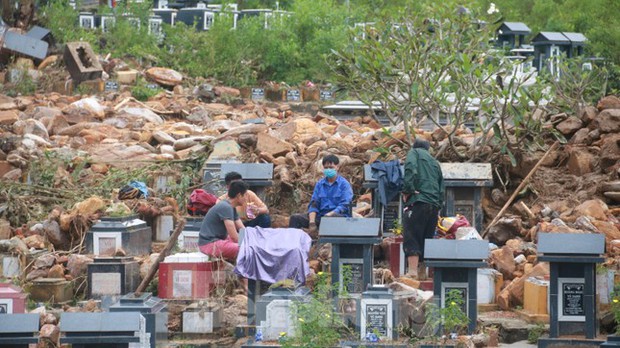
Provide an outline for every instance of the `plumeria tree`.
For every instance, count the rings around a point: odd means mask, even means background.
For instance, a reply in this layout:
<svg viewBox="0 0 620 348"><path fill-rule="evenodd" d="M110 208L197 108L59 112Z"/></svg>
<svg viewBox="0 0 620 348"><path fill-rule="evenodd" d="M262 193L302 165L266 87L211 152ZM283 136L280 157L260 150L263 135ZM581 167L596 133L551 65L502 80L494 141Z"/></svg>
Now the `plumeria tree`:
<svg viewBox="0 0 620 348"><path fill-rule="evenodd" d="M394 125L403 122L408 143L415 138L414 129L428 121L448 135L440 152L448 152L457 159L485 159L498 154L508 154L515 162L513 154L527 140L533 140L543 131L541 120L531 117L532 111L544 102L544 84L535 83L535 72L521 72L522 61L513 61L506 58L503 51L495 49L492 44L496 29L501 20L498 10L493 4L484 14L457 5L455 1L436 2L417 13L405 12L352 31L353 38L345 48L332 52L331 63L339 84L367 105L376 105L371 110L380 109ZM479 135L472 144L459 144L456 134L464 126L475 129Z"/></svg>

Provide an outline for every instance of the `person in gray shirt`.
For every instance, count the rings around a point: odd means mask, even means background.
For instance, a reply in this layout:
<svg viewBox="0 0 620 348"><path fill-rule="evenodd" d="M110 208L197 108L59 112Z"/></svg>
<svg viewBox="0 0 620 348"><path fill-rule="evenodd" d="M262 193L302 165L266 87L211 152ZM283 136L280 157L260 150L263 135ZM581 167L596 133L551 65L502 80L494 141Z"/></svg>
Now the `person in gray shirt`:
<svg viewBox="0 0 620 348"><path fill-rule="evenodd" d="M244 226L237 213L236 208L243 205L248 188L247 184L241 181L231 183L228 190L227 199L221 201L211 208L205 216L203 220L199 234L199 248L201 252L207 255L215 257L219 257L235 262L239 251L239 232Z"/></svg>

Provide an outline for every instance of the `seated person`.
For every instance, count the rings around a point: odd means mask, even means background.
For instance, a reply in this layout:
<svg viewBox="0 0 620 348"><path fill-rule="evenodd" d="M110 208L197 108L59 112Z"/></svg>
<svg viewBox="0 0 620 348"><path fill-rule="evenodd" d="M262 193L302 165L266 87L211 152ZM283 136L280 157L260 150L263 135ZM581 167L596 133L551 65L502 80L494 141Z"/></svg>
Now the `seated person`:
<svg viewBox="0 0 620 348"><path fill-rule="evenodd" d="M222 257L227 260L235 262L239 251L239 236L238 232L244 227L237 213L236 208L244 204L245 196L244 196L248 189L246 184L242 181L237 181L230 184L226 199L220 201L208 211L203 220L199 235L199 248L201 252L207 255L215 257Z"/></svg>
<svg viewBox="0 0 620 348"><path fill-rule="evenodd" d="M237 212L239 215L241 220L246 227L254 227L258 226L264 228L271 228L271 219L269 214L269 210L259 197L252 191L248 189L244 196L245 200L243 206L237 207ZM230 172L225 175L225 183L228 190L232 182L242 181L242 175L236 172ZM225 200L228 194L224 194L217 200Z"/></svg>
<svg viewBox="0 0 620 348"><path fill-rule="evenodd" d="M308 214L295 214L290 217L289 223L289 227L294 228L309 228L308 232L312 235L316 235L318 226L322 217L328 217L341 216L350 217L349 206L353 197L353 192L350 183L344 178L338 175L339 158L334 155L328 155L323 158L322 162L325 177L316 183L308 209Z"/></svg>

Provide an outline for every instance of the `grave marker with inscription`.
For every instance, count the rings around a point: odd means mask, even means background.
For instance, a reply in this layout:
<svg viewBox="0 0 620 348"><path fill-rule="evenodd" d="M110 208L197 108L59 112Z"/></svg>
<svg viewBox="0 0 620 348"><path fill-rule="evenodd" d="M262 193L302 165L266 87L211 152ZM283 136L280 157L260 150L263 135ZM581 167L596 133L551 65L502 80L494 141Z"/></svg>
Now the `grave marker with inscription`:
<svg viewBox="0 0 620 348"><path fill-rule="evenodd" d="M333 91L329 90L321 90L320 93L320 100L323 101L330 101L334 99L334 95Z"/></svg>
<svg viewBox="0 0 620 348"><path fill-rule="evenodd" d="M140 282L140 275L138 262L132 257L96 257L93 263L88 264L88 290L89 298L99 299L105 297L113 297L122 295L135 290Z"/></svg>
<svg viewBox="0 0 620 348"><path fill-rule="evenodd" d="M105 82L105 84L104 91L109 92L114 92L118 91L120 87L118 82L109 80Z"/></svg>
<svg viewBox="0 0 620 348"><path fill-rule="evenodd" d="M486 260L489 253L488 242L481 240L458 240L430 239L425 241L425 259L427 266L434 267L434 304L441 309L448 305L446 299L451 290L455 290L462 294L464 300L462 309L469 319L468 330L469 335L476 329L477 317L477 269L487 266Z"/></svg>
<svg viewBox="0 0 620 348"><path fill-rule="evenodd" d="M328 217L322 219L319 230L320 243L332 243L332 284L339 283L341 292L348 272L351 276L346 288L349 295L359 297L373 281L373 245L381 242L380 233L380 218L362 218Z"/></svg>
<svg viewBox="0 0 620 348"><path fill-rule="evenodd" d="M287 90L286 97L288 102L289 101L301 101L301 95L300 90L296 89L289 89L291 90Z"/></svg>
<svg viewBox="0 0 620 348"><path fill-rule="evenodd" d="M264 100L265 96L265 92L264 88L252 88L251 91L251 99L254 101L260 101Z"/></svg>
<svg viewBox="0 0 620 348"><path fill-rule="evenodd" d="M577 342L591 344L602 343L596 339L598 334L596 308L596 264L604 261L605 243L605 236L600 234L548 233L539 233L538 238L538 260L550 263L549 301L550 307L550 338L539 340L539 347L553 346ZM575 336L585 336L581 340Z"/></svg>
<svg viewBox="0 0 620 348"><path fill-rule="evenodd" d="M360 324L360 337L363 341L369 333L375 333L381 340L385 339L392 340L397 338L398 332L396 322L397 316L395 312L394 297L391 289L384 286L376 285L363 292L360 302L360 308L357 312L360 317L358 321Z"/></svg>

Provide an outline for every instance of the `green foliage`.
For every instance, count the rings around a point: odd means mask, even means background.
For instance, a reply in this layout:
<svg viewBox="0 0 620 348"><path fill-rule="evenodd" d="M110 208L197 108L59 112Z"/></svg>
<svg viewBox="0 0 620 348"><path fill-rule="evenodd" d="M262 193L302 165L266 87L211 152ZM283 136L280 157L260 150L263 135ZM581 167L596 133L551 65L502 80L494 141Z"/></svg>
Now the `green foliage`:
<svg viewBox="0 0 620 348"><path fill-rule="evenodd" d="M347 333L348 329L337 311L335 309L331 294L337 293L341 299L347 297L346 290L339 291L339 285L330 283L331 274L322 272L319 272L316 276L312 295L307 302L298 303L294 306L293 313L293 317L297 319L295 337L290 337L283 341L282 346L287 348L292 347L331 347L338 343L343 333ZM344 270L344 283L347 283L351 276L351 270Z"/></svg>
<svg viewBox="0 0 620 348"><path fill-rule="evenodd" d="M29 73L28 69L19 70L19 81L15 82L14 89L8 93L9 96L26 95L31 95L35 93L37 85L32 77Z"/></svg>
<svg viewBox="0 0 620 348"><path fill-rule="evenodd" d="M466 299L463 298L462 293L454 289L449 291L445 296L445 304L443 308L438 308L438 306L430 302L427 306L425 315L426 317L426 324L435 329L432 331L442 330L441 333L444 338L444 342L453 333L459 334L466 329L469 322L469 318L462 308L464 307Z"/></svg>
<svg viewBox="0 0 620 348"><path fill-rule="evenodd" d="M131 92L132 96L136 99L140 101L148 101L152 97L153 97L162 91L162 89L158 87L159 88L153 88L147 87L147 83L143 79L139 79L134 87L132 87Z"/></svg>
<svg viewBox="0 0 620 348"><path fill-rule="evenodd" d="M536 344L541 336L543 335L545 331L545 327L544 325L539 323L535 327L528 330L528 340L527 338L528 343L532 344Z"/></svg>
<svg viewBox="0 0 620 348"><path fill-rule="evenodd" d="M296 84L306 80L322 82L333 82L334 76L328 61L331 50L344 51L350 42L349 32L355 23L364 22L400 23L405 18L413 16L425 20L424 15L435 14L438 7L451 11L463 3L451 0L439 5L430 0L348 0L279 0L279 8L293 12L290 17L271 18L269 29L264 29L264 18L245 18L238 22L237 30L232 29L232 17L218 17L208 34L178 22L173 28L164 25L165 37L159 38L148 34L147 19L150 3L122 3L114 10L104 7L99 9L99 13L113 13L117 23L107 32L83 29L78 26L78 12L70 7L68 0L52 0L42 11L43 24L51 30L59 43L82 40L90 42L96 52L110 53L115 57L134 57L138 63L146 63L173 68L191 77L213 77L229 85L242 86L268 81L283 81L289 84ZM608 58L620 64L620 26L613 10L620 6L620 2L613 0L496 0L497 4L505 19L526 22L536 33L541 30L581 31L588 37L590 53ZM239 2L241 8L275 8L276 0L251 0ZM483 14L492 0L471 0L463 4ZM463 37L462 46L474 48L479 39L474 36ZM134 28L127 20L129 15L137 16L141 24L139 28ZM616 78L610 80L615 89L620 89L620 79ZM469 68L475 71L478 60L473 59ZM476 19L487 20L484 15L477 15ZM465 54L463 58L482 58ZM565 11L566 7L579 10ZM494 23L497 18L486 22ZM444 64L451 61L446 58ZM229 0L220 3L234 2Z"/></svg>
<svg viewBox="0 0 620 348"><path fill-rule="evenodd" d="M48 6L42 8L42 24L51 30L54 37L58 42L63 43L78 41L86 41L93 45L93 49L96 49L97 37L96 32L84 29L78 26L78 21L79 13L69 5L69 0L55 0L48 3Z"/></svg>
<svg viewBox="0 0 620 348"><path fill-rule="evenodd" d="M612 303L611 304L611 309L614 316L615 321L616 325L616 329L615 333L616 335L620 335L620 285L616 285L613 290L611 294Z"/></svg>
<svg viewBox="0 0 620 348"><path fill-rule="evenodd" d="M569 59L563 55L560 59L555 60L556 70L557 74L553 74L547 71L542 75L553 88L553 97L552 104L561 110L571 113L577 113L582 107L593 104L606 95L608 78L608 65L597 64L581 57L573 58ZM584 69L584 64L590 64L592 69Z"/></svg>

